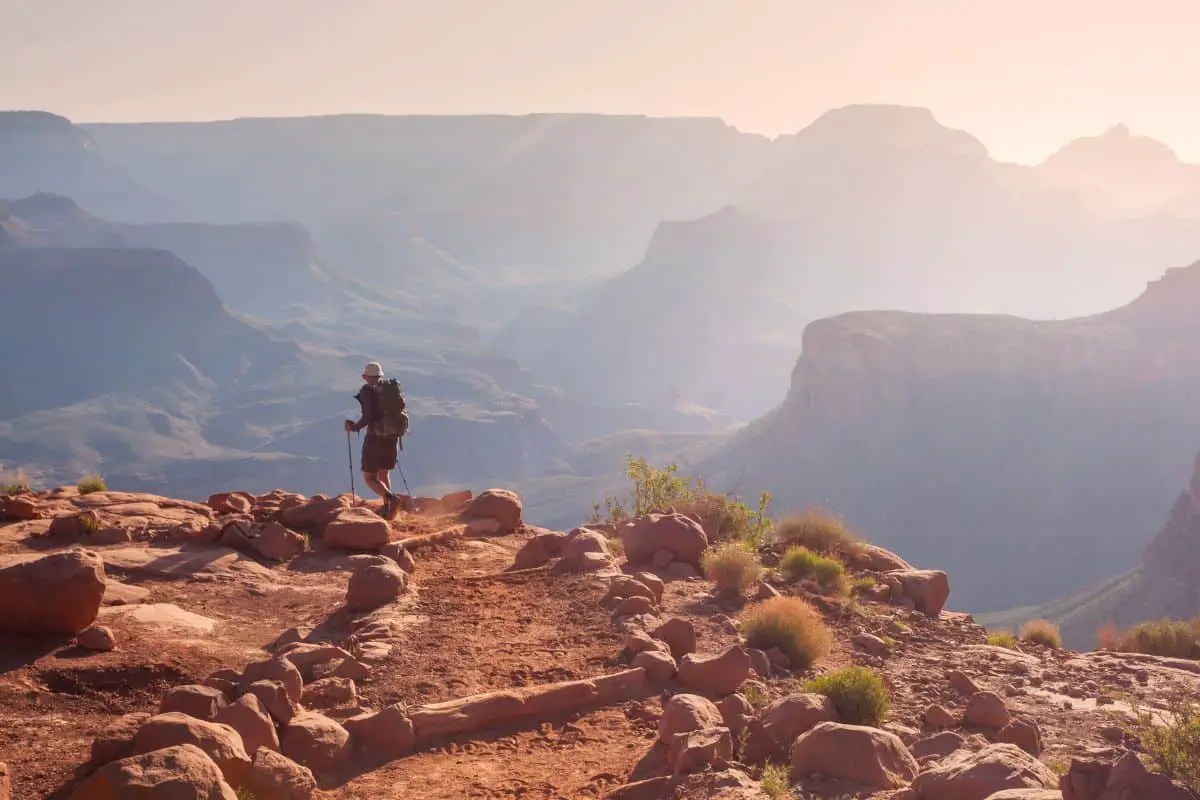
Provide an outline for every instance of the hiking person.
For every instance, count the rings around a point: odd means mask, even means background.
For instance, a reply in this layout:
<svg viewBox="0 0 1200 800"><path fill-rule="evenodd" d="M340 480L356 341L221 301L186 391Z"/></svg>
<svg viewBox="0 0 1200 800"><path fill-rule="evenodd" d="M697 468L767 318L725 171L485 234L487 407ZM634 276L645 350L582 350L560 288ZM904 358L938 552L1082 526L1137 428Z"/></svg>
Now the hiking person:
<svg viewBox="0 0 1200 800"><path fill-rule="evenodd" d="M365 383L355 396L361 406L361 415L358 421L345 420L344 427L347 432L366 430L361 452L361 468L366 484L383 499L382 517L393 519L402 505L401 497L392 492L390 484L390 471L396 467L401 437L407 432L408 422L404 399L396 379L385 379L379 362L369 362L364 368L362 376Z"/></svg>

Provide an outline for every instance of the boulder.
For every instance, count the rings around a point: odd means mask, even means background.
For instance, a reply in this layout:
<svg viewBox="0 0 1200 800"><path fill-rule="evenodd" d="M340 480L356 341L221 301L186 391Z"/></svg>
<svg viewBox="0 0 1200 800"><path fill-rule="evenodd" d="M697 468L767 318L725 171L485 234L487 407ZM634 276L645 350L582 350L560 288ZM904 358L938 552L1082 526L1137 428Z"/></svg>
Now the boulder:
<svg viewBox="0 0 1200 800"><path fill-rule="evenodd" d="M112 630L105 626L94 625L81 632L76 637L76 642L78 646L84 649L100 652L106 652L114 650L116 646L116 639Z"/></svg>
<svg viewBox="0 0 1200 800"><path fill-rule="evenodd" d="M617 605L613 613L614 617L634 616L654 614L656 609L652 600L642 596L634 596L622 599Z"/></svg>
<svg viewBox="0 0 1200 800"><path fill-rule="evenodd" d="M626 633L623 640L623 653L632 658L644 651L660 651L670 655L670 650L666 643L652 637L643 630L635 628Z"/></svg>
<svg viewBox="0 0 1200 800"><path fill-rule="evenodd" d="M411 575L415 571L416 563L412 555L407 549L402 542L390 542L380 549L380 554L394 562L399 567L407 573Z"/></svg>
<svg viewBox="0 0 1200 800"><path fill-rule="evenodd" d="M235 492L224 492L211 495L208 500L207 505L216 513L222 515L232 514L245 515L250 513L254 504L255 497L245 492L237 491Z"/></svg>
<svg viewBox="0 0 1200 800"><path fill-rule="evenodd" d="M805 693L790 696L774 702L764 708L761 715L762 731L766 736L770 752L763 755L781 758L786 757L796 739L822 722L839 722L839 716L830 698L822 694Z"/></svg>
<svg viewBox="0 0 1200 800"><path fill-rule="evenodd" d="M366 508L349 508L340 511L325 525L322 534L323 541L331 547L353 550L378 550L388 543L390 536L390 526L388 522Z"/></svg>
<svg viewBox="0 0 1200 800"><path fill-rule="evenodd" d="M684 656L680 663L678 673L680 682L686 687L713 695L722 696L736 692L738 688L750 675L750 659L746 649L735 645L716 655L702 656L691 654Z"/></svg>
<svg viewBox="0 0 1200 800"><path fill-rule="evenodd" d="M885 657L890 654L890 648L884 640L877 636L867 633L860 633L852 636L851 641L854 646L876 656Z"/></svg>
<svg viewBox="0 0 1200 800"><path fill-rule="evenodd" d="M631 564L650 563L661 550L670 553L673 561L686 563L699 568L702 555L708 546L708 540L702 527L692 519L679 514L650 514L634 519L620 528L618 534L624 543L627 559Z"/></svg>
<svg viewBox="0 0 1200 800"><path fill-rule="evenodd" d="M271 749L263 748L256 751L252 765L245 782L245 788L257 800L310 800L316 793L318 786L312 771Z"/></svg>
<svg viewBox="0 0 1200 800"><path fill-rule="evenodd" d="M277 680L259 680L244 687L244 693L256 697L262 706L277 724L282 725L288 724L298 711L298 703L290 697L284 684Z"/></svg>
<svg viewBox="0 0 1200 800"><path fill-rule="evenodd" d="M279 681L284 687L292 703L299 703L303 689L303 678L300 672L294 664L284 656L278 655L276 657L266 660L247 664L243 670L241 684L243 688L262 680Z"/></svg>
<svg viewBox="0 0 1200 800"><path fill-rule="evenodd" d="M970 697L982 691L982 690L976 682L963 672L959 670L951 670L947 675L948 681L952 689L962 696Z"/></svg>
<svg viewBox="0 0 1200 800"><path fill-rule="evenodd" d="M1000 791L1007 789L1048 789L1057 785L1057 777L1042 763L1012 744L991 744L977 751L960 750L916 777L911 787L920 800L983 800Z"/></svg>
<svg viewBox="0 0 1200 800"><path fill-rule="evenodd" d="M605 601L615 598L643 597L653 604L657 604L658 598L653 589L635 577L624 575L618 575L613 578L604 599Z"/></svg>
<svg viewBox="0 0 1200 800"><path fill-rule="evenodd" d="M652 573L646 572L638 572L633 575L633 578L647 587L652 591L655 603L661 603L665 588L665 584L663 580Z"/></svg>
<svg viewBox="0 0 1200 800"><path fill-rule="evenodd" d="M1043 747L1040 727L1036 720L1030 719L1016 718L993 735L997 742L1013 744L1030 754L1036 757L1040 756Z"/></svg>
<svg viewBox="0 0 1200 800"><path fill-rule="evenodd" d="M7 764L0 762L0 800L12 800L12 785L11 774Z"/></svg>
<svg viewBox="0 0 1200 800"><path fill-rule="evenodd" d="M348 494L332 498L315 496L304 504L280 510L279 521L287 528L319 535L328 524L344 511L352 508L353 500Z"/></svg>
<svg viewBox="0 0 1200 800"><path fill-rule="evenodd" d="M0 632L16 634L77 634L91 626L97 617L105 590L105 574L103 562L97 553L87 550L72 550L46 556L0 569Z"/></svg>
<svg viewBox="0 0 1200 800"><path fill-rule="evenodd" d="M307 543L303 536L285 527L278 522L273 521L266 524L252 543L255 551L259 553L265 559L276 561L286 561L294 558L304 552Z"/></svg>
<svg viewBox="0 0 1200 800"><path fill-rule="evenodd" d="M398 566L390 564L386 565L373 564L357 568L351 575L346 594L346 608L353 612L369 611L392 602L407 589L408 575Z"/></svg>
<svg viewBox="0 0 1200 800"><path fill-rule="evenodd" d="M85 780L69 796L69 800L199 800L237 800L237 795L223 777L219 768L203 750L190 743L163 748L111 762Z"/></svg>
<svg viewBox="0 0 1200 800"><path fill-rule="evenodd" d="M923 716L925 724L933 728L944 729L957 727L959 721L952 712L940 705L934 704L927 709Z"/></svg>
<svg viewBox="0 0 1200 800"><path fill-rule="evenodd" d="M344 764L350 752L348 732L337 722L319 713L306 711L296 715L286 727L281 738L281 751L289 758L317 772L335 770Z"/></svg>
<svg viewBox="0 0 1200 800"><path fill-rule="evenodd" d="M1011 720L1011 715L1003 699L992 692L978 692L969 698L965 713L965 718L968 724L980 727L998 729L1005 727Z"/></svg>
<svg viewBox="0 0 1200 800"><path fill-rule="evenodd" d="M317 680L312 683L306 685L302 697L302 705L311 708L329 708L353 702L357 699L357 690L353 679L337 677L330 677Z"/></svg>
<svg viewBox="0 0 1200 800"><path fill-rule="evenodd" d="M905 571L914 570L913 566L897 555L881 547L868 543L862 543L848 554L849 565L854 568L874 572Z"/></svg>
<svg viewBox="0 0 1200 800"><path fill-rule="evenodd" d="M691 621L676 617L667 620L652 631L651 634L654 638L664 642L669 646L672 654L676 659L680 659L689 654L695 652L697 644L697 635L694 626Z"/></svg>
<svg viewBox="0 0 1200 800"><path fill-rule="evenodd" d="M965 746L966 740L960 735L951 731L944 731L915 742L909 746L910 753L919 760L928 759L943 759Z"/></svg>
<svg viewBox="0 0 1200 800"><path fill-rule="evenodd" d="M28 495L0 497L0 519L15 521L31 521L41 517L41 508L35 496Z"/></svg>
<svg viewBox="0 0 1200 800"><path fill-rule="evenodd" d="M472 498L473 494L470 490L462 490L457 492L447 494L441 497L439 503L444 510L450 513L457 512L466 507Z"/></svg>
<svg viewBox="0 0 1200 800"><path fill-rule="evenodd" d="M497 534L506 536L516 531L521 527L523 506L520 497L511 491L500 489L488 489L470 501L462 511L461 516L464 520L489 519L497 521Z"/></svg>
<svg viewBox="0 0 1200 800"><path fill-rule="evenodd" d="M730 730L724 727L714 727L708 729L684 732L673 735L668 747L668 763L675 774L695 772L709 766L719 769L726 767L733 758L732 736Z"/></svg>
<svg viewBox="0 0 1200 800"><path fill-rule="evenodd" d="M216 722L227 725L237 731L242 740L246 753L254 754L261 748L278 751L280 747L275 725L269 713L256 695L244 694L233 703L219 710L216 716Z"/></svg>
<svg viewBox="0 0 1200 800"><path fill-rule="evenodd" d="M669 653L656 650L644 650L635 655L631 662L632 666L645 668L648 680L656 682L661 682L669 680L674 677L677 671L677 664Z"/></svg>
<svg viewBox="0 0 1200 800"><path fill-rule="evenodd" d="M943 571L929 570L902 569L889 571L885 574L899 582L903 595L914 603L915 609L931 617L939 616L950 594L950 588L947 574Z"/></svg>
<svg viewBox="0 0 1200 800"><path fill-rule="evenodd" d="M343 648L330 644L296 643L281 649L278 653L278 657L283 658L296 666L304 678L311 679L326 677L345 677L361 680L367 676L368 670Z"/></svg>
<svg viewBox="0 0 1200 800"><path fill-rule="evenodd" d="M723 718L718 708L709 700L701 696L689 694L676 694L670 698L664 706L662 715L659 722L659 740L669 745L675 735L688 732L723 726Z"/></svg>
<svg viewBox="0 0 1200 800"><path fill-rule="evenodd" d="M906 786L917 776L919 766L897 735L875 728L823 721L796 739L791 751L791 773L794 779L816 773L879 789L898 789Z"/></svg>
<svg viewBox="0 0 1200 800"><path fill-rule="evenodd" d="M148 713L140 712L121 716L109 724L96 736L91 745L88 767L98 767L133 755L133 740L138 730L152 715Z"/></svg>
<svg viewBox="0 0 1200 800"><path fill-rule="evenodd" d="M375 712L368 712L344 720L344 726L350 736L352 748L378 763L405 757L413 751L415 744L414 727L403 704L396 704Z"/></svg>
<svg viewBox="0 0 1200 800"><path fill-rule="evenodd" d="M551 559L561 556L564 534L556 532L543 532L535 535L525 542L518 551L514 559L513 570L529 569L547 564Z"/></svg>
<svg viewBox="0 0 1200 800"><path fill-rule="evenodd" d="M219 723L201 720L179 712L169 712L152 717L144 723L134 736L133 745L134 756L178 745L192 744L207 754L217 766L230 785L240 786L251 763L240 736L232 727Z"/></svg>
<svg viewBox="0 0 1200 800"><path fill-rule="evenodd" d="M722 699L717 705L724 722L724 726L729 729L736 742L745 728L754 720L755 712L748 700L742 694L732 694Z"/></svg>
<svg viewBox="0 0 1200 800"><path fill-rule="evenodd" d="M1126 752L1112 766L1099 762L1084 762L1073 759L1069 771L1057 782L1064 800L1195 800L1196 795L1161 774L1148 772L1136 753Z"/></svg>
<svg viewBox="0 0 1200 800"><path fill-rule="evenodd" d="M224 692L216 688L200 685L182 685L169 690L160 701L159 713L179 712L201 720L211 721L215 720L220 710L228 706L228 700Z"/></svg>

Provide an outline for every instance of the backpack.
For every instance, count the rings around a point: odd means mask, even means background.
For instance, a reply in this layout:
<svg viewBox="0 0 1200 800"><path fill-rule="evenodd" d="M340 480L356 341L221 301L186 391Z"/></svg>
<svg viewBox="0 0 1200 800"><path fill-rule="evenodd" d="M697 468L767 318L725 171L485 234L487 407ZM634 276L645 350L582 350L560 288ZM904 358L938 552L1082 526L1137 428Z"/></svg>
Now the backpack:
<svg viewBox="0 0 1200 800"><path fill-rule="evenodd" d="M409 429L409 417L406 411L406 403L399 383L395 378L379 380L374 388L378 397L380 417L374 426L376 435L403 437Z"/></svg>

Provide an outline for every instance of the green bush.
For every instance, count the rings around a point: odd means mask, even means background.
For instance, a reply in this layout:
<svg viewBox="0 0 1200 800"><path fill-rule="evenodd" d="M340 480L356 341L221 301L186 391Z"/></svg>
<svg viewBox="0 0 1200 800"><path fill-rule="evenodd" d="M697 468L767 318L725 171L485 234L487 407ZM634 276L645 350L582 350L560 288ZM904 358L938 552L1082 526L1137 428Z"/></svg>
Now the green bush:
<svg viewBox="0 0 1200 800"><path fill-rule="evenodd" d="M0 494L7 495L13 495L30 490L30 485L26 473L21 469L15 470L17 471L0 473Z"/></svg>
<svg viewBox="0 0 1200 800"><path fill-rule="evenodd" d="M774 762L770 762L763 766L760 782L761 790L772 800L783 800L790 795L789 777L789 771L787 767Z"/></svg>
<svg viewBox="0 0 1200 800"><path fill-rule="evenodd" d="M1200 616L1189 621L1165 619L1138 624L1120 633L1110 624L1099 631L1099 640L1102 648L1123 652L1134 652L1162 656L1200 660Z"/></svg>
<svg viewBox="0 0 1200 800"><path fill-rule="evenodd" d="M850 580L850 589L853 594L860 594L874 589L877 585L876 579L870 575L861 575Z"/></svg>
<svg viewBox="0 0 1200 800"><path fill-rule="evenodd" d="M600 502L593 505L592 522L619 522L626 519L651 513L664 513L673 507L678 513L695 514L714 541L742 540L755 548L765 542L773 528L773 522L769 516L770 494L765 492L760 495L757 508L752 508L735 495L724 494L709 490L702 479L681 475L675 463L657 469L643 459L627 454L625 474L631 485L624 499L607 492L602 511Z"/></svg>
<svg viewBox="0 0 1200 800"><path fill-rule="evenodd" d="M883 678L873 671L862 666L850 666L810 680L804 686L805 691L825 695L832 701L842 722L856 725L877 726L882 723L890 707L890 699Z"/></svg>
<svg viewBox="0 0 1200 800"><path fill-rule="evenodd" d="M765 651L777 646L788 658L793 669L806 669L817 660L828 654L832 643L832 635L818 612L801 598L789 596L773 597L752 606L743 614L742 632L746 639L748 647Z"/></svg>
<svg viewBox="0 0 1200 800"><path fill-rule="evenodd" d="M1200 791L1200 708L1189 692L1185 689L1173 693L1169 700L1166 718L1160 718L1156 721L1152 712L1142 710L1135 701L1132 705L1137 720L1135 732L1153 769L1195 791Z"/></svg>
<svg viewBox="0 0 1200 800"><path fill-rule="evenodd" d="M862 542L847 529L840 518L820 510L811 510L800 516L787 517L775 527L775 539L786 546L798 545L822 554L844 556L852 554L861 548Z"/></svg>
<svg viewBox="0 0 1200 800"><path fill-rule="evenodd" d="M92 474L86 476L79 482L77 487L80 494L86 494L107 491L107 487L102 477L98 474Z"/></svg>
<svg viewBox="0 0 1200 800"><path fill-rule="evenodd" d="M1016 639L1013 634L1007 631L998 631L993 633L989 633L987 637L987 641L989 645L1010 649L1014 649L1016 644Z"/></svg>
<svg viewBox="0 0 1200 800"><path fill-rule="evenodd" d="M741 594L755 584L761 576L763 569L757 554L739 543L729 542L704 552L702 559L702 566L708 579L714 582L719 590Z"/></svg>
<svg viewBox="0 0 1200 800"><path fill-rule="evenodd" d="M780 569L789 580L796 580L811 577L819 584L824 592L837 595L846 595L849 590L849 582L846 576L844 564L836 559L816 553L802 546L796 546L788 549L781 560Z"/></svg>
<svg viewBox="0 0 1200 800"><path fill-rule="evenodd" d="M1043 645L1055 649L1060 649L1062 645L1060 632L1057 626L1044 619L1036 619L1028 622L1022 627L1020 635L1021 640L1026 642Z"/></svg>

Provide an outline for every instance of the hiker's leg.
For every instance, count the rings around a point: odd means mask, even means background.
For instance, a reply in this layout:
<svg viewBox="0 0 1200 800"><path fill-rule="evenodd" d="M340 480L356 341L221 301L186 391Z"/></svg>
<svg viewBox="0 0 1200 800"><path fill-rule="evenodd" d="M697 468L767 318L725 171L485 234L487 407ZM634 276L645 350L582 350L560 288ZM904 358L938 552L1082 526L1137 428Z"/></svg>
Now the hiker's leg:
<svg viewBox="0 0 1200 800"><path fill-rule="evenodd" d="M391 494L385 485L380 482L377 473L373 471L364 471L363 474L365 482L376 494L385 499Z"/></svg>
<svg viewBox="0 0 1200 800"><path fill-rule="evenodd" d="M377 479L381 486L390 494L392 493L390 482L390 470L380 470L377 474Z"/></svg>

